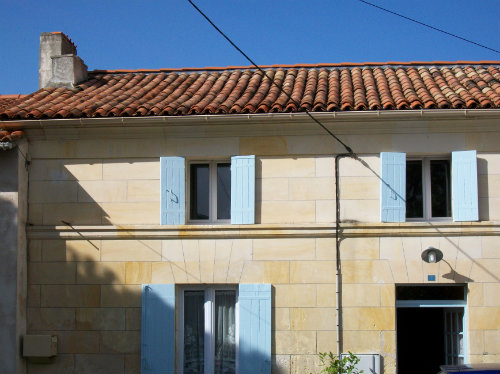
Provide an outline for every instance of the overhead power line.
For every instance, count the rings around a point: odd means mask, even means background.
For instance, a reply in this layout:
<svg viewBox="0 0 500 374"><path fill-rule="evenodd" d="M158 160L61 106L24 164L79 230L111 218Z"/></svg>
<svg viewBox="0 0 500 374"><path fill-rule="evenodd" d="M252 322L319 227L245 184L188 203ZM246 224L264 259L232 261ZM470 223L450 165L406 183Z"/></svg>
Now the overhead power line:
<svg viewBox="0 0 500 374"><path fill-rule="evenodd" d="M462 37L452 33L446 31L411 18L390 10L379 6L370 2L363 0L358 0L365 4L386 12L400 17L418 24L434 30L443 33L461 40L475 45L489 50L500 54L500 50L495 49L479 43L473 41Z"/></svg>
<svg viewBox="0 0 500 374"><path fill-rule="evenodd" d="M266 72L261 68L244 52L222 31L215 24L192 0L187 0L197 11L201 15L214 27L216 31L220 34L248 61L259 71L270 80L270 82L274 85L283 93L299 108L301 104L294 99L279 85L272 78L268 76ZM324 125L312 115L309 111L305 110L305 113L317 124L321 127L347 150L348 153L353 154L353 150L347 145L343 142Z"/></svg>

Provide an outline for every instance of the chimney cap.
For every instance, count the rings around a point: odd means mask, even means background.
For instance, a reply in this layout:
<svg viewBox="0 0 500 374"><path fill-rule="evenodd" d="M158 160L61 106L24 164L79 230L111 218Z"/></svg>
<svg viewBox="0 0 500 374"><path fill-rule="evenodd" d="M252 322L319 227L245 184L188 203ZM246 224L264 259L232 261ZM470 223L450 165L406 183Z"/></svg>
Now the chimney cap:
<svg viewBox="0 0 500 374"><path fill-rule="evenodd" d="M55 31L51 32L42 32L40 36L44 36L59 35L63 37L66 41L74 47L75 54L77 54L77 47L73 41L64 33L60 31Z"/></svg>

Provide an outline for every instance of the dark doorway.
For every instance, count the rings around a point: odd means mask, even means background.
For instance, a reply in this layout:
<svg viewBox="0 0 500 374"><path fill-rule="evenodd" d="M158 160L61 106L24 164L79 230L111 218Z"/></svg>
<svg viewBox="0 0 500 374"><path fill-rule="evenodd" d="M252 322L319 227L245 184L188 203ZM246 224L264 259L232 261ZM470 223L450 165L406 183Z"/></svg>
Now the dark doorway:
<svg viewBox="0 0 500 374"><path fill-rule="evenodd" d="M445 364L445 346L443 316L443 308L418 308L397 308L397 356L398 372L405 374L434 374L439 372L439 366Z"/></svg>

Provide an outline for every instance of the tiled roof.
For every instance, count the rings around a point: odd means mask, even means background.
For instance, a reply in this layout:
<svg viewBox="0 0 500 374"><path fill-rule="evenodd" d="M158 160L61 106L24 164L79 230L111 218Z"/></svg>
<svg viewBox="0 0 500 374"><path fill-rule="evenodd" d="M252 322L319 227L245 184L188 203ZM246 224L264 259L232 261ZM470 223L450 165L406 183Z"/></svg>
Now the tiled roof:
<svg viewBox="0 0 500 374"><path fill-rule="evenodd" d="M23 137L24 133L22 130L18 130L0 129L0 142L10 142L14 141Z"/></svg>
<svg viewBox="0 0 500 374"><path fill-rule="evenodd" d="M0 95L0 112L11 106L12 106L18 102L24 97L27 95L21 95L15 94L17 95Z"/></svg>
<svg viewBox="0 0 500 374"><path fill-rule="evenodd" d="M249 67L207 68L201 69L121 70L109 71L97 70L89 73L89 80L78 85L77 89L57 88L42 89L25 97L19 102L6 108L0 108L0 119L77 118L90 117L145 116L166 116L237 113L256 113L346 111L442 109L473 109L500 108L500 61L482 61L478 62L387 63L300 65L276 65L263 67L267 76ZM292 99L274 85L271 80L284 90Z"/></svg>
<svg viewBox="0 0 500 374"><path fill-rule="evenodd" d="M8 129L0 127L0 143L7 142L11 142L16 140L20 138L24 135L23 131L14 129ZM0 95L0 112L4 111L7 108L14 105L22 100L26 95Z"/></svg>

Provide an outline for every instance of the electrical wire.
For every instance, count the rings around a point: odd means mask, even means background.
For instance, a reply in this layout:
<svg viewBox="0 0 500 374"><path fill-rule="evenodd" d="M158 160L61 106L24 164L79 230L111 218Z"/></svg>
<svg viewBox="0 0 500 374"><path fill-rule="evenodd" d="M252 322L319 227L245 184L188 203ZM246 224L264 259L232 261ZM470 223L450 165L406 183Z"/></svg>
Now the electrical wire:
<svg viewBox="0 0 500 374"><path fill-rule="evenodd" d="M409 17L403 15L385 8L379 6L365 0L357 0L365 4L386 12L400 17L410 21L426 27L445 34L475 45L489 50L500 54L500 50L495 49L479 43L473 41L457 35L438 28L427 24Z"/></svg>
<svg viewBox="0 0 500 374"><path fill-rule="evenodd" d="M225 34L222 30L218 28L210 18L191 0L187 0L216 30L220 34L248 61L260 72L266 77L270 80L270 82L274 85L283 93L299 108L301 104L294 99L279 85L272 78L268 76L266 72L258 65L245 53ZM353 150L347 145L343 142L324 125L312 115L309 111L305 110L305 112L311 120L321 127L331 136L345 148L348 153L354 154Z"/></svg>

